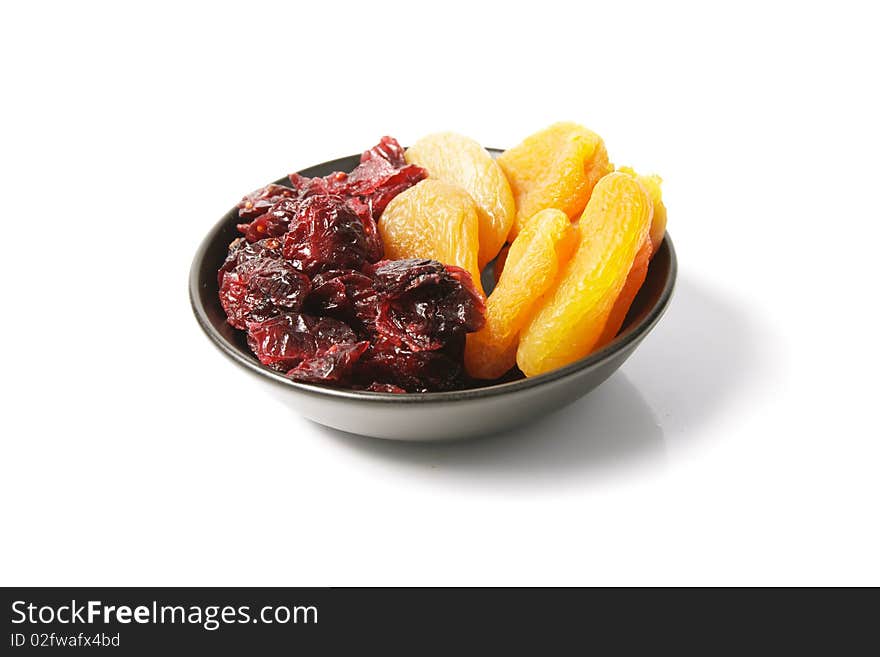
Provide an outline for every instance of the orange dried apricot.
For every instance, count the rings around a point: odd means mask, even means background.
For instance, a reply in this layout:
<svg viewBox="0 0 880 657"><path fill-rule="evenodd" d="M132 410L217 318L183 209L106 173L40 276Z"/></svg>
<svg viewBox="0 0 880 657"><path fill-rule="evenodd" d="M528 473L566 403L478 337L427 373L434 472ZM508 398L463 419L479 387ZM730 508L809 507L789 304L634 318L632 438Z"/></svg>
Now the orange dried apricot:
<svg viewBox="0 0 880 657"><path fill-rule="evenodd" d="M610 173L597 183L578 225L579 239L577 249L521 334L516 359L521 370L530 377L564 366L590 353L602 337L605 326L642 246L648 238L652 217L652 203L643 186L631 176L623 173Z"/></svg>
<svg viewBox="0 0 880 657"><path fill-rule="evenodd" d="M650 236L653 252L656 252L663 240L667 223L667 211L662 199L662 192L661 188L662 178L656 174L648 175L641 175L637 173L630 167L620 167L618 170L634 177L642 184L652 201L653 209L653 216Z"/></svg>
<svg viewBox="0 0 880 657"><path fill-rule="evenodd" d="M515 204L509 184L499 165L479 143L467 137L454 133L447 132L429 135L417 141L405 153L406 161L426 169L431 178L459 186L470 194L476 204L479 220L479 241L478 264L481 269L496 256L506 240L515 216Z"/></svg>
<svg viewBox="0 0 880 657"><path fill-rule="evenodd" d="M465 368L471 377L483 379L496 379L515 366L517 341L520 330L530 317L536 301L554 283L558 272L570 256L575 245L576 233L567 215L556 209L546 209L532 218L511 245L504 269L497 286L488 297L484 326L479 332L468 334L464 356Z"/></svg>
<svg viewBox="0 0 880 657"><path fill-rule="evenodd" d="M601 348L616 337L637 294L645 280L650 262L663 240L667 223L667 212L662 200L661 184L663 179L656 175L639 175L631 167L620 167L618 171L633 176L644 188L652 202L653 216L649 235L639 251L622 290L615 303L602 335L597 343L596 348Z"/></svg>
<svg viewBox="0 0 880 657"><path fill-rule="evenodd" d="M506 176L512 190L516 206L516 216L509 237L514 238L524 226L525 222L542 209L555 208L564 212L572 219L576 219L584 209L595 185L601 177L613 171L603 141L598 135L575 123L563 122L555 124L526 138L523 142L500 155L497 161Z"/></svg>
<svg viewBox="0 0 880 657"><path fill-rule="evenodd" d="M470 273L476 288L483 295L477 259L479 222L475 203L469 194L457 186L430 178L422 181L394 197L382 213L378 226L385 249L385 257L389 259L424 258L436 260L444 264L455 265Z"/></svg>
<svg viewBox="0 0 880 657"><path fill-rule="evenodd" d="M646 279L648 268L653 252L653 246L650 238L646 238L636 256L634 262L623 287L615 302L601 335L596 344L595 349L599 349L609 343L616 337L637 294Z"/></svg>

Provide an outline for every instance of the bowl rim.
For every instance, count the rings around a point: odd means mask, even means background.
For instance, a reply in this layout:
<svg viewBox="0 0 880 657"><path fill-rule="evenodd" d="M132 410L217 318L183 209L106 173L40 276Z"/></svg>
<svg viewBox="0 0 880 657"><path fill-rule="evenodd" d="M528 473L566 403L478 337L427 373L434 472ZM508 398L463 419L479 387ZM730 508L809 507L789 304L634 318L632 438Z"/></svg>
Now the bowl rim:
<svg viewBox="0 0 880 657"><path fill-rule="evenodd" d="M200 299L199 288L199 276L202 263L218 236L228 224L227 213L210 230L198 247L192 262L189 275L189 293L191 308L200 326L214 345L235 362L255 374L292 389L315 396L381 403L412 403L443 402L483 398L526 390L569 377L583 370L597 366L617 353L638 342L653 328L668 307L675 287L678 265L675 249L667 230L660 248L666 248L670 256L667 276L656 302L638 322L629 327L601 349L567 365L536 376L503 383L454 391L399 394L345 389L298 382L264 366L253 355L244 355L239 347L231 343L213 326ZM313 166L331 165L335 162L349 160L351 155ZM305 167L303 171L314 167Z"/></svg>

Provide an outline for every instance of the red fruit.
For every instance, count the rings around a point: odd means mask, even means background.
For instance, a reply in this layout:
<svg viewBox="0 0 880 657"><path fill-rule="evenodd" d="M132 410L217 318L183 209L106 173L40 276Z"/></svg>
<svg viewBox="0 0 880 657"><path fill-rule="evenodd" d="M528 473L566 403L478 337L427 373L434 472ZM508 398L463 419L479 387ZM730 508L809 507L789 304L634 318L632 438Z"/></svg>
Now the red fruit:
<svg viewBox="0 0 880 657"><path fill-rule="evenodd" d="M332 269L358 269L381 254L380 245L365 234L364 227L359 217L353 213L342 196L322 195L307 198L299 202L296 213L290 219L289 230L284 237L282 255L310 277L321 271Z"/></svg>
<svg viewBox="0 0 880 657"><path fill-rule="evenodd" d="M249 322L247 326L249 346L263 364L284 372L298 381L347 383L350 378L352 367L368 347L368 342L358 340L354 332L345 323L329 318L320 318L299 313L286 313L262 322Z"/></svg>
<svg viewBox="0 0 880 657"><path fill-rule="evenodd" d="M245 219L252 219L257 217L264 213L272 206L280 200L284 198L289 198L295 195L295 190L290 188L275 184L269 184L245 196L238 204L240 218Z"/></svg>
<svg viewBox="0 0 880 657"><path fill-rule="evenodd" d="M406 165L405 156L405 151L398 141L392 137L388 136L383 136L378 144L361 155L360 162L362 163L379 158L386 160L393 166L398 167L403 167Z"/></svg>
<svg viewBox="0 0 880 657"><path fill-rule="evenodd" d="M475 288L469 274L457 267L445 266L436 261L419 259L381 261L369 269L375 279L379 303L375 330L386 339L415 351L436 350L454 338L468 332L479 330L484 322L485 303Z"/></svg>
<svg viewBox="0 0 880 657"><path fill-rule="evenodd" d="M291 264L280 257L277 240L266 240L252 245L242 241L233 244L230 254L219 273L220 299L230 324L237 328L244 329L248 321L262 321L286 311L300 310L311 289L310 280Z"/></svg>
<svg viewBox="0 0 880 657"><path fill-rule="evenodd" d="M325 351L316 353L313 357L306 359L286 374L291 378L300 382L345 384L349 382L353 366L370 345L366 340L352 344L335 344Z"/></svg>
<svg viewBox="0 0 880 657"><path fill-rule="evenodd" d="M356 380L371 382L372 389L379 385L390 385L411 392L423 392L453 390L461 387L462 367L459 360L455 360L442 350L428 351L412 351L390 340L380 338L373 342L357 364L355 371Z"/></svg>
<svg viewBox="0 0 880 657"><path fill-rule="evenodd" d="M312 280L312 292L308 299L308 309L318 315L327 315L343 320L368 332L372 332L378 310L378 303L373 278L363 273L353 270L333 270L317 274Z"/></svg>
<svg viewBox="0 0 880 657"><path fill-rule="evenodd" d="M422 168L415 165L407 165L403 157L403 149L395 139L384 136L379 144L362 155L360 164L350 173L337 172L321 178L307 178L297 174L290 174L289 178L293 187L301 198L317 195L338 195L351 200L353 210L364 219L368 216L375 221L393 197L427 177L427 172Z"/></svg>

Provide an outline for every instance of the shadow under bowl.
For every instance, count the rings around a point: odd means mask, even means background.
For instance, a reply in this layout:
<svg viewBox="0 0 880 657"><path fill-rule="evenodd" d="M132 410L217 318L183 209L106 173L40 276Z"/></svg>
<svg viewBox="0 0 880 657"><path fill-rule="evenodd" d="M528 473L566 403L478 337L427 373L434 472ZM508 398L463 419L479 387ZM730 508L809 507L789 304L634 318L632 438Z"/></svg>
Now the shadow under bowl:
<svg viewBox="0 0 880 657"><path fill-rule="evenodd" d="M604 348L566 366L539 376L452 392L405 394L378 393L333 388L296 382L262 365L248 348L244 333L229 326L218 296L217 271L225 260L229 245L237 236L238 210L233 208L223 216L203 240L194 258L190 274L189 293L194 315L207 336L227 357L263 382L304 416L326 426L352 433L395 440L430 441L465 438L495 433L530 422L573 402L598 386L622 365L656 324L668 306L676 280L677 264L674 248L668 234L651 261L645 282L636 297L618 336ZM355 155L326 162L300 171L303 176L323 176L336 171L350 171L359 163L359 156ZM278 184L288 183L285 177Z"/></svg>

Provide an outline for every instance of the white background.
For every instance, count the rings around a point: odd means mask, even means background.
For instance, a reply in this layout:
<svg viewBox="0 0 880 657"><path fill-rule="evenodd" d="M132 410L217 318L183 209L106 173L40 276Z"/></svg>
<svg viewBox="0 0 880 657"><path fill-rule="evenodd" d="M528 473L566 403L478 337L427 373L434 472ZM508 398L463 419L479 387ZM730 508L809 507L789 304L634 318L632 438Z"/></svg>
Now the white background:
<svg viewBox="0 0 880 657"><path fill-rule="evenodd" d="M368 3L192 4L6 3L0 13L2 84L3 322L0 583L9 585L648 584L880 584L877 301L878 185L877 24L864 3L749 3L649 6L542 1L530 3ZM191 316L186 288L189 263L202 236L242 194L288 172L368 147L386 133L407 143L432 130L451 129L502 148L562 118L581 122L603 135L614 162L661 173L681 270L676 297L663 321L621 371L582 402L509 435L450 445L392 444L326 430L297 416L214 350Z"/></svg>

